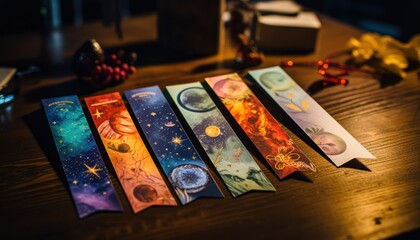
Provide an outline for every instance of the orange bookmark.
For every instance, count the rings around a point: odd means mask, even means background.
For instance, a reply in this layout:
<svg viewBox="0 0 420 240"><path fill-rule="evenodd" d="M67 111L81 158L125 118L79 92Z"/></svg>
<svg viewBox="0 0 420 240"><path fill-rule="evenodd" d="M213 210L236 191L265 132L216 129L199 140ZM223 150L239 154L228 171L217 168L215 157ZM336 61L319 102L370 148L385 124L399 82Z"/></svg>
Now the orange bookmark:
<svg viewBox="0 0 420 240"><path fill-rule="evenodd" d="M155 205L176 206L176 201L167 186L139 134L129 114L119 93L111 93L98 96L84 98L94 123L96 127L124 191L135 213L139 212L147 208Z"/></svg>

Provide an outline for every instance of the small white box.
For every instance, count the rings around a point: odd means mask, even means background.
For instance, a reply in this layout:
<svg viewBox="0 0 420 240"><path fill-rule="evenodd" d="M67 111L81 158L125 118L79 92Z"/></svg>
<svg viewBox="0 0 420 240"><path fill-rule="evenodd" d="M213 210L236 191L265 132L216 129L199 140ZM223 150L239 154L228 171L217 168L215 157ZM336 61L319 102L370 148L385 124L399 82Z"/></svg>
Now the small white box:
<svg viewBox="0 0 420 240"><path fill-rule="evenodd" d="M321 24L318 18L314 12L299 12L297 16L267 15L258 17L258 46L263 50L274 50L297 51L307 52L312 51L315 49L318 34Z"/></svg>

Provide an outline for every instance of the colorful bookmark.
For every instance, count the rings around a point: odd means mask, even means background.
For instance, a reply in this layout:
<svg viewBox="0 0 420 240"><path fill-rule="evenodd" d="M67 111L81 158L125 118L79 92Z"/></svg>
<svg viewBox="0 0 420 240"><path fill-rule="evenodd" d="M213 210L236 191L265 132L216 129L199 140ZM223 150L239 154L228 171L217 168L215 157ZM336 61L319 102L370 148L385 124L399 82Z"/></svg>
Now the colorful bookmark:
<svg viewBox="0 0 420 240"><path fill-rule="evenodd" d="M198 81L193 83L171 86L166 87L172 98L207 154L219 173L221 177L233 196L236 197L252 190L256 190L275 191L275 189L259 167L252 156L244 146L239 138L235 133L221 113L216 107L213 101Z"/></svg>
<svg viewBox="0 0 420 240"><path fill-rule="evenodd" d="M219 98L260 152L271 167L281 179L296 171L316 171L315 167L286 133L281 126L252 92L238 74L234 73L205 79Z"/></svg>
<svg viewBox="0 0 420 240"><path fill-rule="evenodd" d="M116 92L93 97L85 98L86 103L99 134L121 184L134 212L136 213L154 205L177 206L176 201L167 186L141 138L131 117L127 110L119 93Z"/></svg>
<svg viewBox="0 0 420 240"><path fill-rule="evenodd" d="M273 67L249 72L250 76L256 81L261 88L265 90L268 94L297 124L319 147L332 161L336 166L340 166L345 163L355 158L376 158L370 153L355 139L332 117L312 98L288 75L279 67Z"/></svg>
<svg viewBox="0 0 420 240"><path fill-rule="evenodd" d="M86 119L77 96L76 95L63 97L47 99L43 99L42 101L56 146L60 158L79 217L82 218L99 211L123 211L111 182L102 158Z"/></svg>
<svg viewBox="0 0 420 240"><path fill-rule="evenodd" d="M206 166L195 149L170 106L166 100L158 86L150 87L126 91L124 93L137 119L139 124L152 148L170 182L174 188L183 205L201 197L224 197Z"/></svg>

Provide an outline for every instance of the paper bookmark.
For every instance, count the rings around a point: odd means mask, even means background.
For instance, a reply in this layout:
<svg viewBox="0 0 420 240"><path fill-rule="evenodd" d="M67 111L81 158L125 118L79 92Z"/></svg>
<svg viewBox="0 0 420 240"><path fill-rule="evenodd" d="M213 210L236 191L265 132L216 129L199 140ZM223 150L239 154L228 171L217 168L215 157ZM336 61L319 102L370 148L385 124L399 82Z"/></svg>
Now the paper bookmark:
<svg viewBox="0 0 420 240"><path fill-rule="evenodd" d="M80 218L82 218L99 211L122 211L122 208L115 192L99 150L97 146L84 114L77 96L66 96L57 98L43 99L42 102L58 152L67 180L71 194Z"/></svg>
<svg viewBox="0 0 420 240"><path fill-rule="evenodd" d="M206 166L195 149L170 106L166 100L158 86L150 87L126 91L124 93L135 116L159 162L182 203L186 204L200 197L224 197Z"/></svg>
<svg viewBox="0 0 420 240"><path fill-rule="evenodd" d="M355 158L376 158L370 153L355 139L332 117L312 98L288 75L279 67L272 67L248 72L250 75L265 92L278 104L319 147L332 161L336 166L340 166L345 163Z"/></svg>
<svg viewBox="0 0 420 240"><path fill-rule="evenodd" d="M121 184L134 212L137 213L149 207L158 205L175 206L177 205L176 201L167 186L141 138L131 117L127 110L119 93L111 93L93 97L85 98L86 103L99 134Z"/></svg>
<svg viewBox="0 0 420 240"><path fill-rule="evenodd" d="M251 155L240 140L221 113L216 107L213 101L198 81L193 83L171 86L166 87L172 98L207 154L219 173L221 177L233 196L236 197L252 190L256 190L275 191L275 189L259 167Z"/></svg>
<svg viewBox="0 0 420 240"><path fill-rule="evenodd" d="M286 133L281 126L252 92L238 74L234 73L210 78L205 78L207 82L222 102L263 156L267 162L276 173L280 179L296 171L316 171L315 167Z"/></svg>

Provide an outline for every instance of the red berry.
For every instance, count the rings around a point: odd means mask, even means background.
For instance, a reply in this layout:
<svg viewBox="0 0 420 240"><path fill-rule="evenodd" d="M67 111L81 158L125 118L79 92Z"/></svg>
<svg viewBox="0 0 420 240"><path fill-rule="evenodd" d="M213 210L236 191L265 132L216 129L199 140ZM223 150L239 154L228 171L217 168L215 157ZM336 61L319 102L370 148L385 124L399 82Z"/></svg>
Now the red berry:
<svg viewBox="0 0 420 240"><path fill-rule="evenodd" d="M136 72L136 68L134 66L130 66L130 70L133 74L134 73Z"/></svg>
<svg viewBox="0 0 420 240"><path fill-rule="evenodd" d="M116 54L111 54L111 59L114 61L116 61L118 57L117 56Z"/></svg>
<svg viewBox="0 0 420 240"><path fill-rule="evenodd" d="M122 64L122 61L118 59L117 61L116 59L116 65L119 66Z"/></svg>
<svg viewBox="0 0 420 240"><path fill-rule="evenodd" d="M109 68L106 70L108 70L108 74L110 74L111 75L114 71L115 70L111 67L107 67Z"/></svg>
<svg viewBox="0 0 420 240"><path fill-rule="evenodd" d="M124 71L120 71L120 75L122 79L125 79L127 76L126 72Z"/></svg>
<svg viewBox="0 0 420 240"><path fill-rule="evenodd" d="M103 63L104 64L101 64L102 69L106 69L108 66L107 65Z"/></svg>
<svg viewBox="0 0 420 240"><path fill-rule="evenodd" d="M124 71L127 71L129 69L129 65L127 63L123 63L122 66L121 66Z"/></svg>
<svg viewBox="0 0 420 240"><path fill-rule="evenodd" d="M115 67L114 69L114 73L118 75L120 72L121 71L119 67Z"/></svg>
<svg viewBox="0 0 420 240"><path fill-rule="evenodd" d="M117 82L119 82L121 79L120 75L114 75L114 80Z"/></svg>

